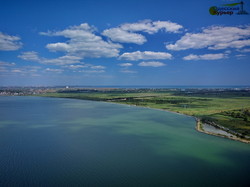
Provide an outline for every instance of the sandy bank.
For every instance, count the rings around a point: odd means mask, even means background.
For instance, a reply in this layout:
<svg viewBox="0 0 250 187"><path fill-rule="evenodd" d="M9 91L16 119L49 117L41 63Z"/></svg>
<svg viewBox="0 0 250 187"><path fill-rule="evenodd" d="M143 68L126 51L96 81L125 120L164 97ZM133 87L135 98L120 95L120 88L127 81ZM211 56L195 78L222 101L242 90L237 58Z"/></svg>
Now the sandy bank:
<svg viewBox="0 0 250 187"><path fill-rule="evenodd" d="M220 129L218 131L218 133L205 130L203 125L204 125L199 118L195 118L196 122L196 130L203 133L207 134L221 137L226 138L233 140L238 141L245 143L250 143L250 140L249 140L242 138L236 136L225 131L226 132L222 134L220 133L219 132L220 131L224 131Z"/></svg>

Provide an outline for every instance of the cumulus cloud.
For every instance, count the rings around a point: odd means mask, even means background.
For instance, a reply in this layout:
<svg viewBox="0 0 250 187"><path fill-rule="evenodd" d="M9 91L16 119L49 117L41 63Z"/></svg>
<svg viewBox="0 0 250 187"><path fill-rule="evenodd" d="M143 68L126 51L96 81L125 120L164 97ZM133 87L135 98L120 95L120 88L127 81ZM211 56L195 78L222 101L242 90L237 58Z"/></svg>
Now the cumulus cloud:
<svg viewBox="0 0 250 187"><path fill-rule="evenodd" d="M250 48L246 48L246 49L239 50L239 52L247 53L250 52Z"/></svg>
<svg viewBox="0 0 250 187"><path fill-rule="evenodd" d="M76 56L64 55L66 56L62 56L57 58L51 59L47 59L43 58L42 61L42 63L47 64L62 65L69 64L73 64L80 63L81 58Z"/></svg>
<svg viewBox="0 0 250 187"><path fill-rule="evenodd" d="M103 73L106 71L104 70L81 70L77 72L81 73Z"/></svg>
<svg viewBox="0 0 250 187"><path fill-rule="evenodd" d="M0 61L0 72L3 73L9 72L9 69L13 69L11 68L17 64L14 63L6 62L2 61Z"/></svg>
<svg viewBox="0 0 250 187"><path fill-rule="evenodd" d="M29 52L24 52L20 55L18 57L24 60L28 61L41 62L42 60L38 55L38 53L34 51L27 51Z"/></svg>
<svg viewBox="0 0 250 187"><path fill-rule="evenodd" d="M0 65L0 76L6 76L6 75L10 76L14 75L27 76L40 76L39 73L41 69L41 67L37 66L18 66L14 63L6 62L2 62L1 60Z"/></svg>
<svg viewBox="0 0 250 187"><path fill-rule="evenodd" d="M13 73L23 73L23 71L19 69L14 69L10 71Z"/></svg>
<svg viewBox="0 0 250 187"><path fill-rule="evenodd" d="M122 73L126 73L133 74L137 73L137 71L135 71L127 69L123 69L119 71Z"/></svg>
<svg viewBox="0 0 250 187"><path fill-rule="evenodd" d="M88 69L86 68L90 69L99 70L103 70L107 68L105 66L97 65L88 64L80 63L82 64L72 65L74 64L70 65L62 66L65 68L73 70L82 69Z"/></svg>
<svg viewBox="0 0 250 187"><path fill-rule="evenodd" d="M76 56L71 56L67 55L56 58L50 59L44 58L39 56L37 52L31 51L27 52L24 52L20 55L18 57L24 60L28 61L37 62L43 64L60 65L73 64L80 63L81 58Z"/></svg>
<svg viewBox="0 0 250 187"><path fill-rule="evenodd" d="M71 64L73 65L70 65L64 66L65 68L74 69L72 70L77 69L89 67L84 64L76 65Z"/></svg>
<svg viewBox="0 0 250 187"><path fill-rule="evenodd" d="M8 35L1 32L0 33L0 51L12 51L20 49L22 47L22 43L20 42L21 38L20 37Z"/></svg>
<svg viewBox="0 0 250 187"><path fill-rule="evenodd" d="M227 58L227 55L222 53L217 53L219 54L211 54L197 55L191 54L187 56L183 57L183 60L217 60Z"/></svg>
<svg viewBox="0 0 250 187"><path fill-rule="evenodd" d="M248 55L243 54L239 54L234 56L236 56L236 57L240 59L247 56Z"/></svg>
<svg viewBox="0 0 250 187"><path fill-rule="evenodd" d="M104 66L99 65L95 66L94 65L90 65L90 66L91 69L102 70L107 68Z"/></svg>
<svg viewBox="0 0 250 187"><path fill-rule="evenodd" d="M138 31L149 33L147 34L152 34L156 33L160 30L162 30L166 32L177 32L184 27L176 23L174 23L170 21L154 21L154 22L150 20L144 20L136 23L129 23L123 24L119 27L123 30L134 32L140 32Z"/></svg>
<svg viewBox="0 0 250 187"><path fill-rule="evenodd" d="M187 33L179 40L174 44L169 44L165 47L169 50L176 50L197 49L206 48L216 50L230 48L242 48L248 46L250 46L250 26L228 27L218 26L214 26L212 27L206 28L201 31L203 32L197 33Z"/></svg>
<svg viewBox="0 0 250 187"><path fill-rule="evenodd" d="M131 63L119 63L121 64L117 64L123 68L119 71L122 73L133 73L133 74L138 72L136 71L128 69L134 65Z"/></svg>
<svg viewBox="0 0 250 187"><path fill-rule="evenodd" d="M123 47L119 44L116 44L109 41L105 41L99 36L95 35L96 28L92 26L90 26L86 23L84 23L78 26L72 26L64 30L60 31L55 31L43 32L39 33L42 35L53 36L62 36L69 39L65 42L60 42L47 44L47 48L51 51L59 51L67 53L68 56L75 56L83 58L88 57L98 58L103 57L117 57L120 51L119 49Z"/></svg>
<svg viewBox="0 0 250 187"><path fill-rule="evenodd" d="M154 27L157 29L157 32L162 29L163 30L166 32L170 32L177 33L181 31L179 30L183 28L183 26L176 23L174 23L170 21L157 21L153 22Z"/></svg>
<svg viewBox="0 0 250 187"><path fill-rule="evenodd" d="M161 67L167 65L161 62L155 61L149 61L147 62L141 62L137 65L140 66L156 67Z"/></svg>
<svg viewBox="0 0 250 187"><path fill-rule="evenodd" d="M24 66L18 67L14 65L10 65L12 66L5 66L3 70L4 70L3 73L5 74L7 73L9 75L15 75L17 74L23 76L27 76L25 75L32 76L39 76L39 74L38 74L41 68L42 67L36 66ZM0 67L0 73L1 71L1 65Z"/></svg>
<svg viewBox="0 0 250 187"><path fill-rule="evenodd" d="M86 64L82 62L80 62L81 58L80 57L72 56L67 56L67 55L60 57L52 59L50 59L39 57L38 53L33 51L29 51L31 52L25 52L18 56L20 58L24 60L29 61L37 62L42 64L51 65L58 65L63 67L63 69L58 69L48 68L44 71L49 72L61 73L65 70L64 69L78 72L93 73L101 73L105 72L106 67L104 66L98 65Z"/></svg>
<svg viewBox="0 0 250 187"><path fill-rule="evenodd" d="M174 32L172 33L180 32L178 31L184 27L180 25L179 24L168 21L158 21L144 20L139 22L133 23L127 23L123 24L118 27L104 30L102 34L105 36L109 37L112 41L124 43L133 43L141 45L147 41L145 37L142 35L134 32L144 32L149 34L153 34L158 32L158 31L162 30L166 32Z"/></svg>
<svg viewBox="0 0 250 187"><path fill-rule="evenodd" d="M120 64L118 65L120 66L125 67L129 67L134 65L131 63L122 63Z"/></svg>
<svg viewBox="0 0 250 187"><path fill-rule="evenodd" d="M105 36L109 37L112 41L124 43L134 43L139 45L143 44L147 41L145 37L143 35L127 31L120 28L112 28L110 29L104 30L102 34Z"/></svg>
<svg viewBox="0 0 250 187"><path fill-rule="evenodd" d="M46 68L45 71L50 72L57 73L61 73L65 70L61 69L56 69Z"/></svg>
<svg viewBox="0 0 250 187"><path fill-rule="evenodd" d="M140 52L142 51L138 51L129 53L124 53L118 58L121 59L135 61L140 60L144 60L161 59L171 59L172 57L173 56L169 53L163 52L156 52L148 51Z"/></svg>
<svg viewBox="0 0 250 187"><path fill-rule="evenodd" d="M11 62L12 63L8 62L0 61L0 67L6 66L5 67L7 66L8 67L17 65L15 63Z"/></svg>

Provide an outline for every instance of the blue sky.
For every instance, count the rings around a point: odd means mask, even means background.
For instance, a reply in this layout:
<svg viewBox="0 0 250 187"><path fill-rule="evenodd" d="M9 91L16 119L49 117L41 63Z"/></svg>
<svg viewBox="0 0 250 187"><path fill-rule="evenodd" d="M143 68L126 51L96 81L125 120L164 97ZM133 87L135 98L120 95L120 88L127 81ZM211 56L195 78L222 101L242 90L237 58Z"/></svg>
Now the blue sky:
<svg viewBox="0 0 250 187"><path fill-rule="evenodd" d="M202 1L194 0L187 1L183 0L168 1L164 0L78 0L53 1L41 0L34 1L30 0L11 0L5 1L1 0L0 5L0 86L44 86L67 85L86 85L90 86L105 85L231 85L250 85L250 15L237 15L238 10L224 10L224 12L232 11L232 15L225 14L221 15L211 15L209 11L210 7L215 6L219 8L229 8L223 4L236 3L240 1L226 0L206 0ZM250 14L250 0L244 0L244 9ZM233 7L239 8L240 4Z"/></svg>

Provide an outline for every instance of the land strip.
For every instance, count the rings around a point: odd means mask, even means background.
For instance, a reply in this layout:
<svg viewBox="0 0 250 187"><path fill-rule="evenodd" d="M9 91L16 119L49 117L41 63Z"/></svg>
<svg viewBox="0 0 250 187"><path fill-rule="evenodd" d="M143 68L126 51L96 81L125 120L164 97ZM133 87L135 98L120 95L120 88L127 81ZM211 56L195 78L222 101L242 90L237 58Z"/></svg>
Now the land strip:
<svg viewBox="0 0 250 187"><path fill-rule="evenodd" d="M216 133L216 131L214 132L209 131L204 129L204 124L200 121L202 120L198 118L194 118L196 119L196 130L202 133L208 134L209 135L218 136L224 138L233 139L231 140L239 141L245 143L250 143L250 139L242 138L240 137L242 136L237 136L233 134L228 133L227 135L220 133L218 131L220 131L220 129L218 129Z"/></svg>
<svg viewBox="0 0 250 187"><path fill-rule="evenodd" d="M192 116L199 119L199 124L203 123L211 125L221 130L223 130L233 135L226 137L233 139L232 137L236 136L239 141L249 142L250 138L250 89L247 88L243 89L127 89L105 88L57 88L53 89L49 88L50 89L40 89L39 92L33 89L31 94L26 90L26 94L20 91L18 93L13 91L10 93L17 95L34 95L50 97L72 98L77 99L101 101L109 102L132 105L164 110ZM205 132L205 130L196 128L201 132ZM217 133L209 133L215 135Z"/></svg>

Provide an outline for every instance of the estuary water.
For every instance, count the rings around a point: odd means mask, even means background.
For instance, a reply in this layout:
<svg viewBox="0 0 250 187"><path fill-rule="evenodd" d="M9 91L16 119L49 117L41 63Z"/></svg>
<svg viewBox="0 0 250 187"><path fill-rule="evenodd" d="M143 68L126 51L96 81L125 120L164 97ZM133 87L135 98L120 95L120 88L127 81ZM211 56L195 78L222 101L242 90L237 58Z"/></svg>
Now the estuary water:
<svg viewBox="0 0 250 187"><path fill-rule="evenodd" d="M68 99L32 97L0 97L0 186L126 186L193 186L242 186L249 186L250 160L250 145L222 138L199 133L195 129L195 120L191 117L162 111L124 105L99 102Z"/></svg>

